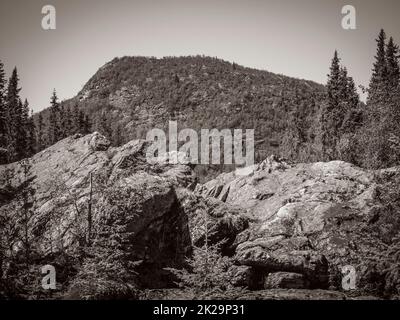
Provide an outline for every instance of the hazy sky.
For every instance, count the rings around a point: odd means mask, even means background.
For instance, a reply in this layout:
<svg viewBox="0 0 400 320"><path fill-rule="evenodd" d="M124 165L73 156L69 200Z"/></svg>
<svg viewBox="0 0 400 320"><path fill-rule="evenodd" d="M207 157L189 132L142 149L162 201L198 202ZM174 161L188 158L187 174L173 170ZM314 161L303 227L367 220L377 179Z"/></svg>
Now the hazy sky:
<svg viewBox="0 0 400 320"><path fill-rule="evenodd" d="M343 62L358 84L368 85L375 48L375 37L382 27L400 43L400 0L394 0L246 0L68 0L0 0L0 58L6 66L7 74L16 64L21 78L22 96L27 97L35 111L48 106L52 89L56 88L61 100L73 97L99 68L114 57L139 55L159 57L202 54L217 57L246 66L325 83L330 61L334 50L338 49ZM44 31L41 26L42 15L41 10L45 4L53 4L57 11L57 30ZM357 30L344 30L341 26L341 7L347 4L355 6L357 14Z"/></svg>

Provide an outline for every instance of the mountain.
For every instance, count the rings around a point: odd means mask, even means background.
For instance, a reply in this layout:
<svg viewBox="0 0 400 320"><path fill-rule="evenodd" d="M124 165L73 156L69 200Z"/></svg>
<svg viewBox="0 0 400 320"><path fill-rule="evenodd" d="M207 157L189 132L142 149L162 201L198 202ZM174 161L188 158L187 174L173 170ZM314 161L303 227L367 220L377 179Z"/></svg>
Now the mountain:
<svg viewBox="0 0 400 320"><path fill-rule="evenodd" d="M130 57L116 58L102 67L98 71L85 85L75 98L62 102L66 109L76 106L87 114L91 121L91 131L97 131L107 136L114 145L120 145L132 139L145 138L148 131L155 127L166 129L169 120L177 120L179 129L190 128L198 131L202 128L207 129L255 129L256 151L256 161L260 161L270 153L280 154L282 141L288 124L290 114L295 114L298 121L300 134L305 142L313 142L316 116L323 100L325 91L324 86L310 81L296 79L270 72L247 68L215 58L200 56L191 57L167 57L162 59L142 57ZM231 170L229 166L213 166L217 172ZM207 176L210 168L205 171L200 169L201 176Z"/></svg>

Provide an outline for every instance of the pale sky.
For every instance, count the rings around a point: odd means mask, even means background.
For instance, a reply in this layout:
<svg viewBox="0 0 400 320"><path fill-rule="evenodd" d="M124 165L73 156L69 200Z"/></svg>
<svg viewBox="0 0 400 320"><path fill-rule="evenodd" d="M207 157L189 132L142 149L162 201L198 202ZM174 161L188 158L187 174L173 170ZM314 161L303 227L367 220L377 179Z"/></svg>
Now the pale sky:
<svg viewBox="0 0 400 320"><path fill-rule="evenodd" d="M21 95L27 98L35 111L48 107L51 91L56 88L60 99L66 99L75 96L94 73L103 65L115 57L128 56L178 56L202 54L217 57L243 65L286 75L325 83L333 52L336 48L357 84L368 85L375 49L375 39L381 27L389 34L393 36L396 42L400 43L400 1L396 0L228 0L39 0L0 0L0 58L5 65L8 77L14 65L18 67L23 89ZM40 9L47 4L54 5L57 11L57 30L44 31L41 26L42 14ZM357 8L357 30L344 30L341 26L341 9L347 3Z"/></svg>

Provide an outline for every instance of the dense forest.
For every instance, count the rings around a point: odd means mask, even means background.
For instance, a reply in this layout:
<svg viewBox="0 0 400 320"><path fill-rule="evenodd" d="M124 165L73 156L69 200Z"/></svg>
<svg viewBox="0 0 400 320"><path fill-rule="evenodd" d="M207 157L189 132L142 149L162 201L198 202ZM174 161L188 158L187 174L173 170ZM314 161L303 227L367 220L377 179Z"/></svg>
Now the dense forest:
<svg viewBox="0 0 400 320"><path fill-rule="evenodd" d="M55 90L50 98L50 107L34 115L30 114L28 101L21 101L17 68L13 72L10 79L6 81L2 63L0 65L0 163L17 161L29 156L72 134L98 131L108 137L114 146L118 146L132 139L145 137L148 130L155 127L166 129L169 120L177 120L179 128L255 129L256 149L256 161L262 160L272 152L294 162L327 161L337 159L347 161L366 168L382 168L399 164L400 132L399 48L390 36L389 40L382 29L377 39L377 49L366 103L360 102L355 83L335 50L325 86L309 81L296 79L263 71L247 68L215 58L201 56L156 58L134 57L116 58L102 67L88 82L77 96L59 103ZM204 178L215 173L231 169L222 165L211 168L198 168L198 173Z"/></svg>

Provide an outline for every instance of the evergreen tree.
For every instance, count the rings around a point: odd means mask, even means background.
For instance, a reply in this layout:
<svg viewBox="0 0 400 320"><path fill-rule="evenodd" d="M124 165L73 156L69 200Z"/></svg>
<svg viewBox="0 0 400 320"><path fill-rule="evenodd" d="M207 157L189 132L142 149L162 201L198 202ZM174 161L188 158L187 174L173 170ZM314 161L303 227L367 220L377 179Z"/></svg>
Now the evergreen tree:
<svg viewBox="0 0 400 320"><path fill-rule="evenodd" d="M340 66L340 60L337 51L335 51L334 56L331 63L330 72L327 83L327 100L322 111L321 117L320 136L323 158L327 160L332 160L336 158L336 145L339 134L339 128L341 127L343 115L341 108L341 102L343 99L344 88L343 90L344 81L343 83L344 70Z"/></svg>
<svg viewBox="0 0 400 320"><path fill-rule="evenodd" d="M38 152L37 146L36 135L37 137L35 123L33 119L33 110L30 110L30 115L27 120L26 126L27 138L27 156L31 156Z"/></svg>
<svg viewBox="0 0 400 320"><path fill-rule="evenodd" d="M357 92L356 86L353 78L349 76L347 79L347 98L352 108L357 108L360 102L360 98L358 93Z"/></svg>
<svg viewBox="0 0 400 320"><path fill-rule="evenodd" d="M58 141L64 139L67 135L67 131L65 126L66 122L65 115L65 107L59 103L58 125L59 123L59 132L56 140Z"/></svg>
<svg viewBox="0 0 400 320"><path fill-rule="evenodd" d="M200 246L195 245L193 249L193 253L191 258L187 259L187 268L185 269L165 268L174 274L179 280L178 284L180 287L194 291L195 296L212 290L225 291L231 289L231 284L230 282L231 276L228 269L232 266L233 259L222 255L221 248L226 241L226 238L216 243L211 243L210 238L211 240L215 233L210 227L212 223L206 210L203 210L202 233L204 233L204 243Z"/></svg>
<svg viewBox="0 0 400 320"><path fill-rule="evenodd" d="M396 90L399 85L400 78L399 61L399 48L394 42L393 38L391 36L387 44L386 53L387 78L389 88L389 92L392 92L392 90Z"/></svg>
<svg viewBox="0 0 400 320"><path fill-rule="evenodd" d="M91 131L91 120L89 116L90 115L88 115L84 113L83 112L84 117L83 118L83 134L89 134Z"/></svg>
<svg viewBox="0 0 400 320"><path fill-rule="evenodd" d="M29 151L30 146L29 145L29 134L30 136L29 129L30 131L29 124L29 105L26 99L24 103L20 99L18 106L18 125L16 129L16 159L19 160L23 159L31 155Z"/></svg>
<svg viewBox="0 0 400 320"><path fill-rule="evenodd" d="M65 109L63 106L63 115L64 115L62 119L62 126L64 130L64 135L63 133L64 138L76 133L74 132L73 115L70 108L66 107Z"/></svg>
<svg viewBox="0 0 400 320"><path fill-rule="evenodd" d="M9 133L9 117L5 94L6 81L5 77L4 66L0 60L0 164L5 164L8 160L8 155Z"/></svg>
<svg viewBox="0 0 400 320"><path fill-rule="evenodd" d="M391 137L400 133L398 124L400 120L398 87L399 81L398 48L391 37L387 45L385 42L386 37L385 33L382 29L377 40L377 53L373 69L373 73L368 91L369 94L367 104L368 116L366 125L363 131L363 143L366 147L364 153L364 161L363 165L369 168L382 168L398 164L399 157L391 147Z"/></svg>
<svg viewBox="0 0 400 320"><path fill-rule="evenodd" d="M78 106L74 106L74 129L75 133L86 134L90 133L90 124L89 117L83 111L78 108Z"/></svg>
<svg viewBox="0 0 400 320"><path fill-rule="evenodd" d="M48 145L52 145L56 143L57 141L61 139L62 135L62 132L60 122L60 106L56 92L56 90L54 90L51 99L51 103L49 116L49 120L48 133L47 132L48 140L47 138Z"/></svg>
<svg viewBox="0 0 400 320"><path fill-rule="evenodd" d="M45 137L45 129L43 117L42 112L40 112L38 116L37 124L36 139L36 151L38 152L45 148L46 144Z"/></svg>
<svg viewBox="0 0 400 320"><path fill-rule="evenodd" d="M349 76L345 67L341 68L341 98L340 102L341 110L341 125L339 135L347 133L354 133L359 126L361 125L362 115L359 108L359 98L353 78Z"/></svg>
<svg viewBox="0 0 400 320"><path fill-rule="evenodd" d="M135 251L131 240L134 235L130 227L141 210L139 208L137 212L132 211L126 200L132 196L132 190L118 187L104 185L102 192L104 198L98 203L96 208L99 219L97 225L95 236L91 245L85 248L87 255L79 272L70 286L70 293L74 294L78 293L82 299L119 299L134 298L136 295L136 287L137 279L135 269L140 263L133 259ZM135 195L138 200L143 196L139 191Z"/></svg>
<svg viewBox="0 0 400 320"><path fill-rule="evenodd" d="M283 156L288 159L293 160L301 159L307 137L306 131L307 131L306 125L304 119L304 114L301 110L303 106L302 100L300 96L300 89L296 88L294 100L294 107L288 111L287 123L287 127L282 139L280 151L281 151Z"/></svg>
<svg viewBox="0 0 400 320"><path fill-rule="evenodd" d="M14 68L8 84L7 95L6 99L7 103L7 107L9 114L9 162L16 160L18 156L17 151L18 146L17 145L18 131L21 125L22 113L22 104L19 95L20 90L19 85L19 80L17 70L18 69Z"/></svg>
<svg viewBox="0 0 400 320"><path fill-rule="evenodd" d="M340 96L343 90L341 88L342 83L341 79L343 74L343 70L340 66L340 60L338 56L338 52L335 50L333 59L332 60L330 70L330 74L328 74L327 88L328 96L328 101L329 105L333 110L337 106L340 100Z"/></svg>
<svg viewBox="0 0 400 320"><path fill-rule="evenodd" d="M322 158L326 160L342 159L348 161L355 162L356 158L355 149L356 140L355 133L357 129L361 124L362 118L362 113L359 107L359 96L357 92L353 78L349 76L346 67L340 65L340 60L336 50L332 61L328 77L326 102L321 109L321 113L319 117L319 128L318 137L316 145L321 149Z"/></svg>
<svg viewBox="0 0 400 320"><path fill-rule="evenodd" d="M400 84L399 55L399 47L394 42L393 38L391 36L387 45L386 56L388 77L387 82L387 89L388 93L387 100L387 104L385 112L387 116L384 118L387 122L386 127L386 131L390 146L392 144L390 140L393 136L400 137ZM389 166L400 165L400 151L390 147L390 153Z"/></svg>
<svg viewBox="0 0 400 320"><path fill-rule="evenodd" d="M377 52L375 58L375 62L373 66L373 71L368 91L368 97L367 102L369 105L373 104L378 101L382 101L386 94L385 86L387 78L387 73L386 52L385 48L386 34L384 30L382 29L379 34L377 41Z"/></svg>

